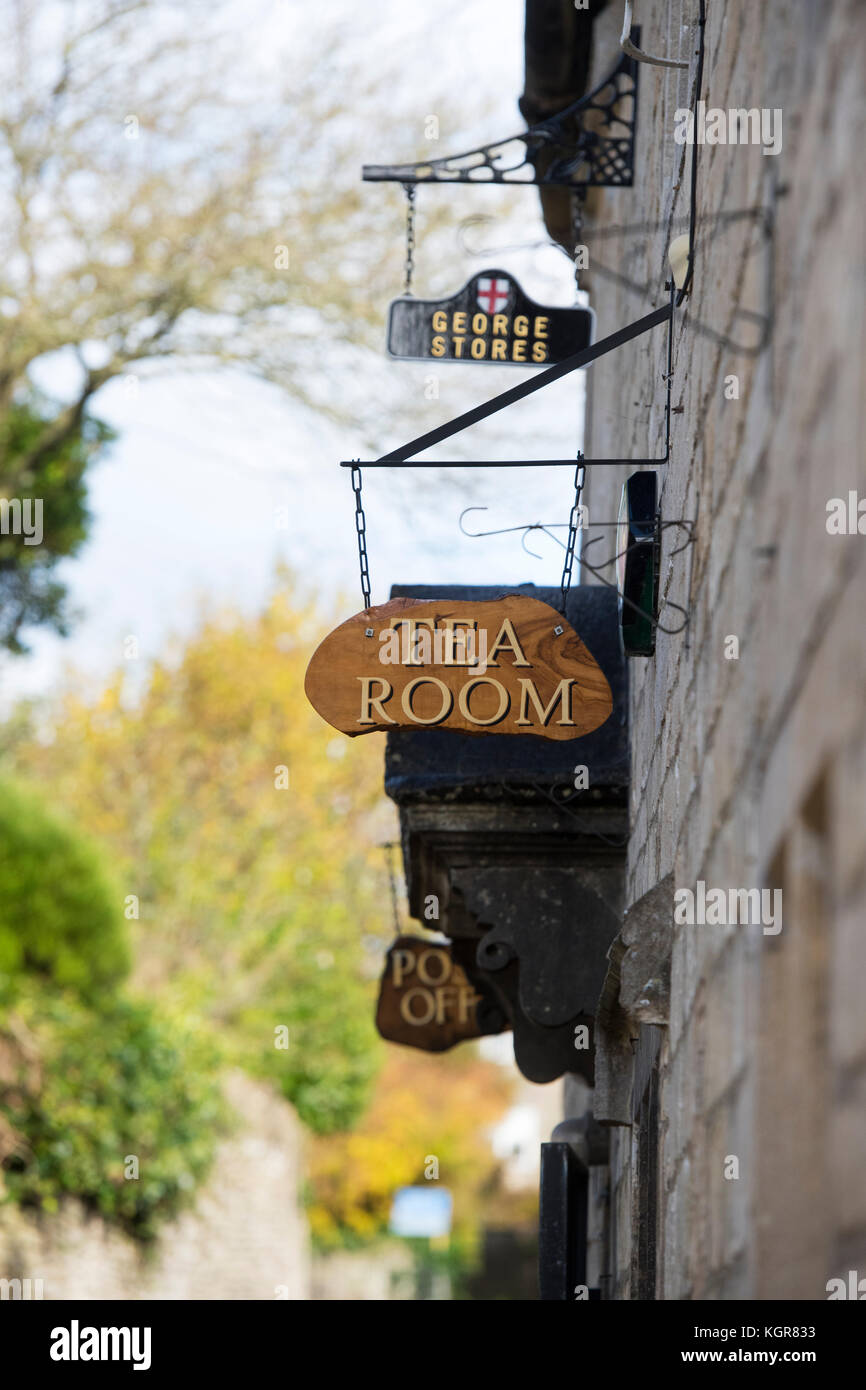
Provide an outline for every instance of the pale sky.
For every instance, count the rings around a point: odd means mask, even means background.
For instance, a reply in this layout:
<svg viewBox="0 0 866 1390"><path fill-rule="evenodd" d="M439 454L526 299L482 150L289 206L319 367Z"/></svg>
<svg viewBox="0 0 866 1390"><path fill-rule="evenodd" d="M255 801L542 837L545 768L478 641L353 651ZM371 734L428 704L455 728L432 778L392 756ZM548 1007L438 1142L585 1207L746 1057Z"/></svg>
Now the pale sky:
<svg viewBox="0 0 866 1390"><path fill-rule="evenodd" d="M276 561L287 561L328 603L342 592L346 616L361 608L351 488L340 458L370 455L364 441L300 408L278 390L235 373L188 375L179 366L155 380L142 380L136 398L123 381L112 382L96 397L93 410L120 434L110 453L87 475L94 522L88 543L60 572L82 617L66 641L36 630L24 635L33 647L32 657L0 660L0 698L6 707L17 694L45 694L55 688L68 662L97 679L119 662L123 637L136 634L144 658L157 653L169 633L183 633L193 624L201 600L231 601L251 610L263 603ZM380 470L364 475L373 602L385 601L391 582L559 583L563 551L542 537L530 542L545 558L540 562L522 552L519 534L475 541L460 536L457 516L469 500L490 509L469 519L482 529L535 521L566 521L572 499L570 469L403 475L399 483ZM424 0L384 0L376 7L369 62L386 46L391 57L420 30L430 65L409 74L420 125L428 113L431 90L441 91L444 72L456 100L462 88L489 99L488 138L504 137L523 127L515 104L522 88L523 0L474 0L471 5L432 6ZM566 306L574 301L570 265L558 251L543 247L468 257L456 243L459 219L490 209L492 189L427 189L427 196L449 199L454 207L454 265L436 265L434 286L426 284L422 241L415 292L422 297L457 291L471 274L492 265L513 272L534 299ZM490 456L571 457L580 443L582 381L568 378L466 435L462 447ZM419 411L417 434L532 374L521 369L455 365L441 368L440 399ZM544 239L536 189L516 187L507 194L509 222L494 222L475 234L477 244L499 247ZM257 45L278 61L279 45L291 40L298 4L267 2L268 24L239 26L238 43ZM381 302L383 356L371 371L371 389L400 373L415 373L420 397L427 367L390 362L383 353L387 302ZM381 131L371 143L370 162L407 157L396 124L392 150L383 149ZM66 366L54 360L40 368L40 383L59 394ZM359 9L331 0L323 6L302 6L308 24L311 16ZM330 389L340 392L339 366L322 361ZM434 154L460 152L449 145L443 130ZM430 456L448 457L448 443ZM394 442L382 437L381 452Z"/></svg>

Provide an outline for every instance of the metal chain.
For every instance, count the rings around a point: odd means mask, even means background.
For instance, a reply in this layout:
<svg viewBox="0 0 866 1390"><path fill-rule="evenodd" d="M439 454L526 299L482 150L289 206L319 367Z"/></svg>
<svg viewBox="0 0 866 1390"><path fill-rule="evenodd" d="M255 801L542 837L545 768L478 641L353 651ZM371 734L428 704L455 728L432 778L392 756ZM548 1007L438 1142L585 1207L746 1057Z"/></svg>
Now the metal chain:
<svg viewBox="0 0 866 1390"><path fill-rule="evenodd" d="M360 466L353 462L351 473L351 481L356 500L355 515L355 521L358 543L361 587L365 611L371 607L371 594L367 552L366 545L366 521L362 503L362 478Z"/></svg>
<svg viewBox="0 0 866 1390"><path fill-rule="evenodd" d="M565 616L568 591L571 585L577 538L580 528L582 490L585 482L585 467L583 461L584 456L580 451L577 456L577 464L574 477L575 495L568 523L569 528L561 584L561 612Z"/></svg>
<svg viewBox="0 0 866 1390"><path fill-rule="evenodd" d="M582 191L571 191L571 215L573 246L573 255L575 290L580 291L579 251L582 246L583 212L583 201L584 195Z"/></svg>
<svg viewBox="0 0 866 1390"><path fill-rule="evenodd" d="M404 272L404 294L412 296L412 282L414 270L415 232L415 212L416 186L412 184L403 184L407 200L406 229L406 254Z"/></svg>

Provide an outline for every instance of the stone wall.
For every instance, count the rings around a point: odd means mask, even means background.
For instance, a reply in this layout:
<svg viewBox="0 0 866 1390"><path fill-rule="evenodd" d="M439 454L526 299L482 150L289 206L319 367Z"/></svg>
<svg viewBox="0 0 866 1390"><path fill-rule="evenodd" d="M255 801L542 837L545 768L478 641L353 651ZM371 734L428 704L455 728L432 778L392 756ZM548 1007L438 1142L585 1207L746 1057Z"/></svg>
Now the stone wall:
<svg viewBox="0 0 866 1390"><path fill-rule="evenodd" d="M173 1300L307 1299L310 1295L310 1264L306 1223L298 1201L302 1170L303 1130L290 1106L269 1087L234 1073L227 1082L227 1096L238 1118L237 1133L219 1146L211 1175L199 1194L195 1207L165 1228L155 1251L144 1257L134 1243L70 1200L58 1215L37 1219L10 1207L0 1208L0 1278L42 1279L44 1299Z"/></svg>
<svg viewBox="0 0 866 1390"><path fill-rule="evenodd" d="M697 257L693 290L675 328L672 462L660 471L662 519L695 519L695 545L673 556L684 535L669 529L662 536L661 592L692 615L686 634L659 635L655 659L631 661L632 778L627 903L632 903L670 872L676 887L782 888L782 931L772 936L757 926L678 926L673 944L670 1017L661 1034L656 1298L826 1298L826 1279L854 1268L866 1273L866 1014L860 996L866 972L866 537L827 534L827 501L866 491L864 460L864 195L866 8L855 0L708 0L703 97L708 106L782 109L783 148L776 157L753 145L702 146L699 157ZM660 229L607 239L588 230L589 286L600 338L663 303L667 245L687 214L691 150L674 142L674 111L691 104L698 0L646 0L639 8L646 51L692 58L689 73L642 67L635 187L594 196L586 220L603 226L662 223ZM664 328L592 367L586 455L643 457L663 453ZM637 1127L613 1128L609 1270L617 1297L637 1296L635 1244L642 1180ZM595 470L587 488L590 518L615 518L626 468ZM613 3L596 24L595 76L609 67L616 51L622 6Z"/></svg>

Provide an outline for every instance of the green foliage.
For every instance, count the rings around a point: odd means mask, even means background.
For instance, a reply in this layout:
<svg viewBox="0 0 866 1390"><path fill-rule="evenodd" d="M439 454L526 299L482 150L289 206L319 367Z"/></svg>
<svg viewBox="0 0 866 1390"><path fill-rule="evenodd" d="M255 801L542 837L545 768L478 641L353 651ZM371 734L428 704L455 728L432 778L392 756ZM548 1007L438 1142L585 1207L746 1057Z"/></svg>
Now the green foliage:
<svg viewBox="0 0 866 1390"><path fill-rule="evenodd" d="M39 1080L33 1081L33 1065L18 1064L14 1079L0 1082L0 1117L8 1123L18 1142L3 1171L9 1199L52 1213L64 1195L73 1195L90 1208L143 1241L155 1235L158 1223L172 1216L187 1202L211 1164L216 1136L225 1122L225 1110L215 1073L215 1047L181 1025L160 1019L149 1004L111 999L96 1015L69 995L50 995L37 988L17 992L13 1012L0 1010L0 1044L25 1036L38 1057ZM138 1158L138 1178L125 1176L125 1161L131 1156Z"/></svg>
<svg viewBox="0 0 866 1390"><path fill-rule="evenodd" d="M57 407L32 391L25 397L12 402L0 415L0 497L42 500L42 541L28 546L20 535L0 535L0 647L19 655L27 650L19 635L24 627L46 625L66 636L69 622L65 608L66 586L52 574L60 559L75 554L86 537L90 523L84 474L88 465L115 434L105 423L86 415L67 423Z"/></svg>
<svg viewBox="0 0 866 1390"><path fill-rule="evenodd" d="M375 980L393 930L382 841L394 838L394 809L381 795L381 748L373 739L350 743L321 722L302 694L306 663L324 625L321 615L299 600L286 576L263 613L253 620L232 610L209 619L129 691L121 671L100 691L67 689L53 711L21 710L0 732L0 744L16 774L41 787L98 841L140 900L141 919L121 925L131 933L136 973L168 1019L195 1019L199 1036L219 1038L221 1065L239 1066L279 1088L314 1134L310 1147L309 1221L314 1241L322 1249L359 1246L384 1238L394 1188L424 1181L424 1155L436 1152L455 1197L455 1241L470 1238L496 1168L485 1133L506 1106L511 1089L500 1068L479 1060L470 1049L440 1057L384 1046L374 1032ZM95 998L96 1011L86 1015L67 998L32 1011L46 1079L0 1105L0 1153L4 1150L3 1118L24 1144L7 1163L9 1190L17 1200L48 1204L73 1191L109 1218L147 1235L205 1170L215 1130L214 1063L203 1046L180 1045L144 1010ZM125 1154L145 1155L139 1183L122 1179ZM0 905L5 877L18 873L14 854L0 861ZM0 1078L9 1074L0 1012Z"/></svg>
<svg viewBox="0 0 866 1390"><path fill-rule="evenodd" d="M77 808L82 825L101 841L140 898L141 920L131 925L137 969L166 1008L218 1029L228 1062L275 1082L311 1129L326 1134L350 1126L364 1110L383 1051L374 1027L375 983L390 926L384 856L377 846L393 836L394 811L381 794L381 748L372 740L351 745L321 721L304 696L305 666L324 624L313 608L300 604L286 579L262 614L254 620L232 611L208 618L173 657L156 662L133 693L124 689L124 671L98 693L68 691L54 715L42 715L38 739L20 727L6 729L6 744L19 772L47 788L61 805ZM288 1028L289 1047L275 1047L275 1028Z"/></svg>
<svg viewBox="0 0 866 1390"><path fill-rule="evenodd" d="M244 1012L232 1021L238 1037L251 1041L236 1054L251 1071L273 1081L293 1104L303 1122L320 1135L347 1129L354 1123L367 1100L382 1058L382 1050L371 1023L373 1008L370 987L348 972L318 968L312 951L299 950L291 988L270 988L268 1005ZM274 1047L263 1053L258 1040L272 1031L275 1016L283 1020L288 1029L289 1045L285 1050Z"/></svg>
<svg viewBox="0 0 866 1390"><path fill-rule="evenodd" d="M96 850L80 833L46 810L42 800L6 779L0 781L0 977L32 973L59 987L71 989L85 999L92 999L127 974L129 960L119 891L110 885Z"/></svg>
<svg viewBox="0 0 866 1390"><path fill-rule="evenodd" d="M158 1221L173 1215L208 1169L223 1108L214 1072L214 1049L191 1036L187 1027L160 1018L148 1004L131 1002L115 993L130 964L120 892L110 884L95 847L21 786L6 780L0 782L0 1136L7 1198L51 1212L68 1193L143 1240L153 1235ZM135 1154L141 1171L138 1180L124 1177L124 1159Z"/></svg>

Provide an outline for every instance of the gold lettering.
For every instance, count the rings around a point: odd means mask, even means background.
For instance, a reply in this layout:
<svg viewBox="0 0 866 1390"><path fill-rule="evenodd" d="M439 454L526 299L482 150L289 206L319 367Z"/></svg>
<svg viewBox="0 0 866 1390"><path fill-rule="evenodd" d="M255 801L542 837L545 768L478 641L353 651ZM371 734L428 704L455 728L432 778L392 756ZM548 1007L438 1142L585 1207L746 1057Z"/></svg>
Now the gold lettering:
<svg viewBox="0 0 866 1390"><path fill-rule="evenodd" d="M429 948L419 954L417 972L420 980L426 985L440 985L450 977L452 965L450 957L444 952ZM430 976L428 962L431 957L443 964L443 971L434 977Z"/></svg>
<svg viewBox="0 0 866 1390"><path fill-rule="evenodd" d="M435 990L436 1002L436 1022L442 1025L446 1020L446 1009L450 1003L454 1002L453 997L457 995L454 986L448 985L444 985ZM452 996L451 1000L448 996Z"/></svg>
<svg viewBox="0 0 866 1390"><path fill-rule="evenodd" d="M392 976L395 987L400 987L404 977L414 969L415 961L414 952L410 950L400 949L394 951L392 955Z"/></svg>
<svg viewBox="0 0 866 1390"><path fill-rule="evenodd" d="M547 360L548 351L546 343L538 342L534 342L532 346L532 358L533 362L540 363Z"/></svg>
<svg viewBox="0 0 866 1390"><path fill-rule="evenodd" d="M514 320L514 332L517 337L522 338L527 338L529 331L529 321L527 316L523 315L517 315Z"/></svg>
<svg viewBox="0 0 866 1390"><path fill-rule="evenodd" d="M442 310L436 310L432 317L432 327L435 333L439 334L447 332L447 314Z"/></svg>
<svg viewBox="0 0 866 1390"><path fill-rule="evenodd" d="M488 321L487 315L483 313L477 313L473 316L472 323L472 333L479 335L487 333Z"/></svg>
<svg viewBox="0 0 866 1390"><path fill-rule="evenodd" d="M494 336L507 336L508 330L508 316L505 314L494 314L493 319L493 327L492 331Z"/></svg>
<svg viewBox="0 0 866 1390"><path fill-rule="evenodd" d="M526 350L527 344L525 340L521 339L517 339L513 342L512 349L512 360L518 362L526 362Z"/></svg>
<svg viewBox="0 0 866 1390"><path fill-rule="evenodd" d="M476 642L474 640L474 634L478 622L466 619L447 618L442 620L441 625L445 632L443 665L466 667L477 664ZM462 649L463 659L458 659L457 648Z"/></svg>
<svg viewBox="0 0 866 1390"><path fill-rule="evenodd" d="M468 316L467 312L455 312L452 317L452 332L455 334L465 334L467 328Z"/></svg>
<svg viewBox="0 0 866 1390"><path fill-rule="evenodd" d="M501 340L493 340L491 347L491 360L506 361L506 343Z"/></svg>
<svg viewBox="0 0 866 1390"><path fill-rule="evenodd" d="M515 658L514 666L531 667L531 663L526 659L519 642L511 620L506 618L503 622L494 644L489 654L487 662L488 666L497 666L495 659L497 653L501 647L509 646Z"/></svg>
<svg viewBox="0 0 866 1390"><path fill-rule="evenodd" d="M541 725L545 728L550 720L557 701L561 700L563 717L556 721L559 725L573 726L575 721L570 717L571 701L571 687L574 683L574 678L562 678L547 707L543 708L533 681L529 678L520 678L521 692L520 709L516 724L522 726L530 725L532 721L528 717L528 706L530 697Z"/></svg>
<svg viewBox="0 0 866 1390"><path fill-rule="evenodd" d="M402 627L403 656L402 664L408 666L420 666L429 662L431 654L431 638L426 631L419 631L419 629L428 629L432 633L435 626L435 620L431 618L412 618L396 617L391 619L389 627L393 628ZM426 638L426 651L423 643Z"/></svg>
<svg viewBox="0 0 866 1390"><path fill-rule="evenodd" d="M487 344L484 338L477 337L472 339L471 346L471 354L474 359L482 359L486 357L487 349Z"/></svg>
<svg viewBox="0 0 866 1390"><path fill-rule="evenodd" d="M436 1012L436 1007L433 992L418 985L404 994L400 1001L400 1013L404 1020L411 1025L418 1026L423 1026L431 1022ZM412 1002L414 998L419 996L425 1001L428 1011L424 1017L417 1017L412 1010Z"/></svg>
<svg viewBox="0 0 866 1390"><path fill-rule="evenodd" d="M432 340L431 351L431 355L435 357L441 357L445 356L446 348L446 344L445 339L441 336L434 336Z"/></svg>
<svg viewBox="0 0 866 1390"><path fill-rule="evenodd" d="M374 710L379 720L386 723L393 724L397 722L386 713L383 707L383 702L391 697L394 689L388 681L380 677L357 677L362 684L361 699L361 715L357 722L361 724L373 724L377 721L372 716ZM377 695L372 695L373 682L378 682L381 688Z"/></svg>
<svg viewBox="0 0 866 1390"><path fill-rule="evenodd" d="M546 338L548 331L549 317L545 316L536 316L534 322L534 336L537 338Z"/></svg>
<svg viewBox="0 0 866 1390"><path fill-rule="evenodd" d="M476 677L465 684L459 693L458 704L460 712L473 724L481 726L488 726L500 722L507 712L510 705L510 698L508 692L500 682L488 677ZM495 688L499 696L499 703L498 708L493 716L486 718L480 718L473 715L470 710L469 705L470 696L474 689L481 685L487 685Z"/></svg>
<svg viewBox="0 0 866 1390"><path fill-rule="evenodd" d="M454 346L454 355L457 359L462 357L462 348L465 338L463 337L454 337L452 341Z"/></svg>
<svg viewBox="0 0 866 1390"><path fill-rule="evenodd" d="M404 714L414 723L425 725L430 725L442 722L450 714L453 704L453 694L440 679L430 676L423 676L414 679L408 683L402 693L401 702ZM415 714L412 705L412 698L417 688L425 684L432 684L442 692L442 703L440 711L432 717L423 718Z"/></svg>
<svg viewBox="0 0 866 1390"><path fill-rule="evenodd" d="M466 1023L469 1018L469 1012L475 1005L480 997L475 992L472 986L468 985L459 986L459 1000L458 1004L459 1012L458 1016L461 1023Z"/></svg>

